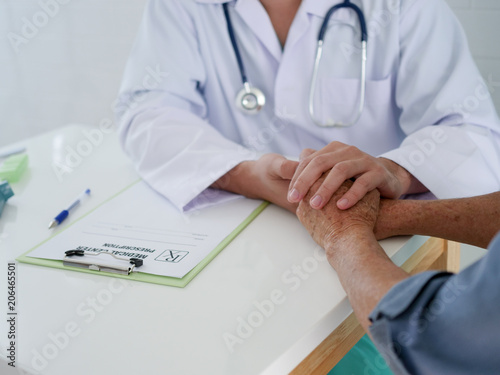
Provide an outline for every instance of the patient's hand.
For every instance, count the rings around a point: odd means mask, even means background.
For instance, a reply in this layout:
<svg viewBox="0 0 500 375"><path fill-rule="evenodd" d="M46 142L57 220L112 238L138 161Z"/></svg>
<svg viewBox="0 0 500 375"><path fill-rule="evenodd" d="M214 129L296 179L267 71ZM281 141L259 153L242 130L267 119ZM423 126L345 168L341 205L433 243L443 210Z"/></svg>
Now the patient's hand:
<svg viewBox="0 0 500 375"><path fill-rule="evenodd" d="M370 192L354 206L347 210L341 210L337 207L336 203L339 198L349 190L353 183L349 181L344 182L341 186L334 194L326 206L319 210L312 208L309 203L309 198L313 196L323 181L324 175L313 186L310 190L307 197L301 201L297 210L297 216L316 242L325 249L329 258L341 250L348 250L350 242L355 240L358 235L367 235L374 236L373 232L377 219L379 208L380 195L377 189Z"/></svg>

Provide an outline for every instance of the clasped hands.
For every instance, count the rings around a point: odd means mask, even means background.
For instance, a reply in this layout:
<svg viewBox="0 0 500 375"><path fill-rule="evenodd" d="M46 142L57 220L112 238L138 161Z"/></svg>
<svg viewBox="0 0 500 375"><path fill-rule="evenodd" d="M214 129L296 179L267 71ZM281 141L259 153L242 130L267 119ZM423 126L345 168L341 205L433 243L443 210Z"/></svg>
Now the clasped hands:
<svg viewBox="0 0 500 375"><path fill-rule="evenodd" d="M357 236L371 237L375 240L375 230L379 239L390 236L381 221L377 227L381 195L387 198L396 199L409 190L412 183L412 176L403 168L388 159L376 158L364 153L357 148L337 142L333 142L319 151L307 149L302 152L299 163L282 160L281 170L288 173L295 168L288 187L287 198L289 203L299 203L295 213L317 243L325 249L327 256L330 260L342 250L350 248L349 243L356 240ZM385 200L386 204L392 203ZM355 178L354 182L349 179Z"/></svg>
<svg viewBox="0 0 500 375"><path fill-rule="evenodd" d="M244 169L243 175L250 177L235 190L248 197L265 199L287 209L292 212L296 210L298 203L306 199L313 209L321 209L330 201L333 195L345 181L355 177L355 181L345 193L336 200L337 207L343 210L351 208L367 194L376 188L384 198L398 199L402 194L409 193L414 181L413 176L401 166L388 159L374 157L363 152L355 147L338 142L333 142L317 152L308 148L301 153L299 162L289 160L279 154L266 154L256 161L246 163L237 170ZM306 196L313 186L323 176L321 183L313 196Z"/></svg>
<svg viewBox="0 0 500 375"><path fill-rule="evenodd" d="M251 185L255 184L257 188L252 188L253 194L249 191L244 195L268 200L297 214L301 221L316 241L325 248L325 241L334 242L347 232L364 228L373 233L379 208L380 196L395 199L408 192L412 183L413 176L399 165L387 159L373 157L354 147L337 142L333 142L319 151L307 149L301 153L299 162L289 160L278 154L265 154L249 168ZM384 228L378 227L377 239L385 238L389 235ZM354 182L349 180L355 178Z"/></svg>
<svg viewBox="0 0 500 375"><path fill-rule="evenodd" d="M237 193L252 198L267 200L297 214L303 223L310 232L315 232L314 237L320 244L319 233L327 235L328 228L333 231L332 223L325 223L329 219L338 219L342 223L350 217L355 217L362 207L368 205L374 207L375 194L389 199L382 201L388 203L404 194L425 191L423 186L405 169L392 161L381 157L377 158L363 152L355 147L338 142L333 142L318 151L307 149L302 152L299 161L291 161L278 154L266 154L256 161L247 161L240 164L217 181L211 186ZM389 236L381 225L377 225L377 238L381 239ZM372 216L378 216L376 211L370 218L369 228L373 229ZM354 178L354 182L348 181ZM340 233L338 229L335 233Z"/></svg>

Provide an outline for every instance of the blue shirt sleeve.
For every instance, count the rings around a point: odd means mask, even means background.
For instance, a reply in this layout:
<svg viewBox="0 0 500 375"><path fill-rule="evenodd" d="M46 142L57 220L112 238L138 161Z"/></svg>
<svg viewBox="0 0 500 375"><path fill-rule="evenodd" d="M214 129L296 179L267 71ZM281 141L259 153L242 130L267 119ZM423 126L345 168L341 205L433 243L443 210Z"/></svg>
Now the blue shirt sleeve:
<svg viewBox="0 0 500 375"><path fill-rule="evenodd" d="M500 374L500 235L491 243L489 253L482 259L458 274L452 274L445 272L425 272L407 279L394 286L383 298L369 316L372 323L370 330L374 343L385 358L395 374L448 374L459 375L482 374Z"/></svg>

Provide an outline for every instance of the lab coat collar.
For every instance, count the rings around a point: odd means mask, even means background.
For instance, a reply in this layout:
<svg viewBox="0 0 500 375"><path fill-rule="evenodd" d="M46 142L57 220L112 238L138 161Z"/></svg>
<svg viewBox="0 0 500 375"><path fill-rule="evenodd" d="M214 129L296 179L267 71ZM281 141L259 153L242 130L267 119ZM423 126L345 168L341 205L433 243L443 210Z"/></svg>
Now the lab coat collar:
<svg viewBox="0 0 500 375"><path fill-rule="evenodd" d="M344 2L344 0L303 0L303 11L314 16L324 19L329 9L334 6ZM353 26L357 25L357 18L354 12L351 10L343 8L338 10L331 16L331 20L332 20ZM362 10L364 9L362 0L351 0L351 2L359 6Z"/></svg>
<svg viewBox="0 0 500 375"><path fill-rule="evenodd" d="M196 2L201 3L217 4L221 4L233 1L231 0L195 0Z"/></svg>
<svg viewBox="0 0 500 375"><path fill-rule="evenodd" d="M343 0L302 0L302 4L303 10L310 14L312 14L319 17L324 18L329 9L333 6L343 2Z"/></svg>
<svg viewBox="0 0 500 375"><path fill-rule="evenodd" d="M323 18L331 7L340 3L345 0L302 0L302 7L304 11L310 14ZM239 0L194 0L199 3L214 4L220 4L234 2L242 2ZM335 18L340 20L347 21L351 18L349 12L345 10L341 10L335 14ZM354 3L360 3L356 5L363 7L362 6L361 1L357 1L355 0Z"/></svg>
<svg viewBox="0 0 500 375"><path fill-rule="evenodd" d="M268 15L262 4L257 0L236 0L234 3L234 9L249 27L276 60L280 63L282 56L282 52L280 43Z"/></svg>
<svg viewBox="0 0 500 375"><path fill-rule="evenodd" d="M267 15L259 0L194 0L199 3L214 4L233 3L235 9L238 13L276 60L280 62L282 58L282 50L277 37L273 38L269 38L270 35L276 35L271 23L262 21L261 17L266 17ZM345 0L302 0L301 8L297 14L298 20L294 21L299 23L296 31L293 35L289 35L290 40L287 40L287 44L286 48L290 48L305 33L309 23L305 14L310 14L317 17L324 18L328 10L333 6L340 3ZM344 23L352 24L354 22L351 12L342 8L331 17Z"/></svg>
<svg viewBox="0 0 500 375"><path fill-rule="evenodd" d="M344 0L303 0L303 6L306 6L308 12L319 16L325 16L326 12L330 7L339 3ZM194 0L199 3L220 4L236 1L237 2L239 0ZM254 1L260 1L256 0Z"/></svg>
<svg viewBox="0 0 500 375"><path fill-rule="evenodd" d="M262 17L267 17L267 14L259 0L194 0L198 3L211 4L218 4L231 3L235 10L244 21L248 25L274 58L280 62L282 54L281 47L277 38L269 38L269 35L276 35L271 23L269 22L262 22Z"/></svg>

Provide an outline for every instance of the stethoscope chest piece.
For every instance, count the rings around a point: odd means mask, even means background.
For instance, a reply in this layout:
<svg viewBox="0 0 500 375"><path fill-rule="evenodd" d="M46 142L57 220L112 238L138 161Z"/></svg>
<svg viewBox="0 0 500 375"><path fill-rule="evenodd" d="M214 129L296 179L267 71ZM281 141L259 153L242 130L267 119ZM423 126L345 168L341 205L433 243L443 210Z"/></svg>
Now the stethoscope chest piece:
<svg viewBox="0 0 500 375"><path fill-rule="evenodd" d="M250 114L256 114L261 111L264 106L266 102L265 96L261 90L255 87L251 87L249 83L245 83L243 89L237 94L236 99L236 105L243 113Z"/></svg>
<svg viewBox="0 0 500 375"><path fill-rule="evenodd" d="M366 21L363 12L359 7L348 0L344 1L331 7L326 14L320 29L313 72L311 82L309 97L309 113L311 118L315 124L321 127L348 127L358 122L363 112L365 103L366 83L367 43L368 36ZM325 123L316 118L315 114L314 101L319 68L322 55L325 34L328 28L329 20L333 13L342 8L350 9L355 12L359 20L361 31L361 64L360 87L360 95L358 109L354 118L349 122L343 122L330 120ZM244 88L237 94L236 101L236 105L243 113L252 115L259 113L265 104L266 100L265 96L261 90L251 86L247 78L242 58L238 46L228 9L228 3L222 3L227 25L228 32L238 65L242 81Z"/></svg>
<svg viewBox="0 0 500 375"><path fill-rule="evenodd" d="M251 115L259 113L262 109L266 102L265 94L258 88L251 86L247 78L242 58L239 50L228 9L228 3L224 3L223 6L224 13L226 20L229 37L237 60L242 82L244 87L238 93L236 97L236 105L243 113Z"/></svg>

